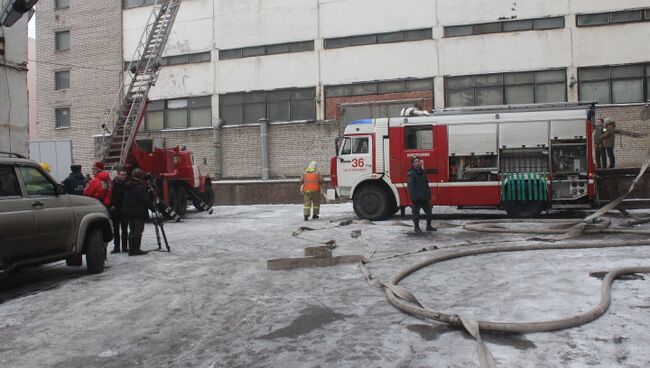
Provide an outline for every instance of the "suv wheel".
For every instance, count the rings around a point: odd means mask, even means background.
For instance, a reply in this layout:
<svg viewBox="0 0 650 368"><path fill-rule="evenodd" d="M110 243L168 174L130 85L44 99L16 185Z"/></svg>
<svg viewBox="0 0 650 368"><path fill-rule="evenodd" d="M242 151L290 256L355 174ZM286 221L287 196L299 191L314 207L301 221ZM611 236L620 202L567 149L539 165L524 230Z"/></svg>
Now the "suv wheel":
<svg viewBox="0 0 650 368"><path fill-rule="evenodd" d="M87 269L89 273L94 274L103 272L105 264L105 249L102 234L99 229L94 229L86 238L86 257Z"/></svg>

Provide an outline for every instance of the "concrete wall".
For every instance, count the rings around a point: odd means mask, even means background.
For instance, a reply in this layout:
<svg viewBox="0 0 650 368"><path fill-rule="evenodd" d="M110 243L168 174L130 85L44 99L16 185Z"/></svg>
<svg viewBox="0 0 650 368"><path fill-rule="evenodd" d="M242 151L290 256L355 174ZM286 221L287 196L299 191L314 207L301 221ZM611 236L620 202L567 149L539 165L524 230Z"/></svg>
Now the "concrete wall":
<svg viewBox="0 0 650 368"><path fill-rule="evenodd" d="M32 60L36 60L36 42L34 38L28 38L28 62L27 66L28 70L27 75L28 103L28 114L29 136L30 140L34 140L38 137L37 124L37 106L36 102L37 88L37 64Z"/></svg>
<svg viewBox="0 0 650 368"><path fill-rule="evenodd" d="M27 31L28 17L25 15L11 27L0 27L1 33L5 38L4 55L0 55L0 151L7 151L28 156L28 103L27 82L28 38ZM0 6L4 4L4 1L0 1Z"/></svg>
<svg viewBox="0 0 650 368"><path fill-rule="evenodd" d="M89 172L92 164L96 159L93 136L102 133L100 126L105 120L118 91L123 67L122 58L121 1L87 0L83 1L71 1L69 9L55 10L52 2L39 6L36 29L36 58L47 62L39 63L38 68L37 113L38 139L48 140L73 139L73 161L82 165L84 172ZM70 89L54 90L54 71L71 69ZM69 107L71 120L69 128L55 128L55 109L59 107ZM55 31L70 30L70 49L63 51L55 51Z"/></svg>

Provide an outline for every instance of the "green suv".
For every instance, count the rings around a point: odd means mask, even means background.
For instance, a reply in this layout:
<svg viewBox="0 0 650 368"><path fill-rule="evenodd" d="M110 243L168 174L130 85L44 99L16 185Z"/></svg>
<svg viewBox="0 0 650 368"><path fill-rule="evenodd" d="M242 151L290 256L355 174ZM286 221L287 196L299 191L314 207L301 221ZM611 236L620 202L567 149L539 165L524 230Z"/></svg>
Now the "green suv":
<svg viewBox="0 0 650 368"><path fill-rule="evenodd" d="M35 162L16 154L0 152L0 276L5 275L14 269L63 260L70 266L81 266L83 253L85 254L88 273L103 273L106 257L106 242L112 241L112 228L106 208L96 199L80 196L64 194L63 186L59 184Z"/></svg>

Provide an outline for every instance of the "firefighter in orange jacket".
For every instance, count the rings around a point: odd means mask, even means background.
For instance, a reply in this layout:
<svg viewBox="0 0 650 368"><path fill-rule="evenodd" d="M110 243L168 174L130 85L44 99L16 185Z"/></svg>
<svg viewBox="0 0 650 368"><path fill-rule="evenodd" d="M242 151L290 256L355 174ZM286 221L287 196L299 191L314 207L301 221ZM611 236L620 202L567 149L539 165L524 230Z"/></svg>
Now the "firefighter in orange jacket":
<svg viewBox="0 0 650 368"><path fill-rule="evenodd" d="M321 186L324 182L323 176L318 172L317 168L318 164L314 161L312 161L301 176L301 187L304 197L304 220L308 221L312 207L313 209L313 219L318 219L320 207Z"/></svg>

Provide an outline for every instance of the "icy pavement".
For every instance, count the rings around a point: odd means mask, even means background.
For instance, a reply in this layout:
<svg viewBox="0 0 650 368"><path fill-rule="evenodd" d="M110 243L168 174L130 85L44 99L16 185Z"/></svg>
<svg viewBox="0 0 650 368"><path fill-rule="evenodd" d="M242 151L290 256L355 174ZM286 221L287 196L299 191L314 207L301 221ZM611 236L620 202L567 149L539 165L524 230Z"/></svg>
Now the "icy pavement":
<svg viewBox="0 0 650 368"><path fill-rule="evenodd" d="M335 239L334 255L368 254L369 244L377 249L369 268L375 277L387 281L399 270L436 254L503 241L513 244L526 244L527 235L471 233L457 226L478 216L499 217L497 213L437 209L438 232L418 237L410 235L410 220L397 218L381 222L338 225L343 219L355 218L350 204L324 205L321 219L304 223L301 205L216 207L213 214L191 212L183 223L164 224L173 251L137 257L110 254L104 274L87 276L85 269L67 268L62 262L24 271L0 281L0 366L5 367L389 367L479 367L475 342L468 334L435 322L417 319L399 311L388 303L382 291L368 285L357 264L285 271L266 271L267 259L304 256L302 248ZM588 273L624 266L650 265L650 246L587 250L551 250L465 257L424 268L401 282L425 304L445 312L460 313L471 318L500 321L537 321L572 316L598 303L601 281ZM614 282L611 308L602 318L581 327L561 331L510 336L483 336L499 367L650 367L649 335L650 274ZM143 249L156 248L151 224L146 227ZM380 259L434 245L440 249L384 260ZM580 238L618 241L636 236L592 235ZM291 233L303 225L317 230L301 232L297 238ZM613 213L615 224L624 221ZM360 229L359 238L350 234Z"/></svg>

